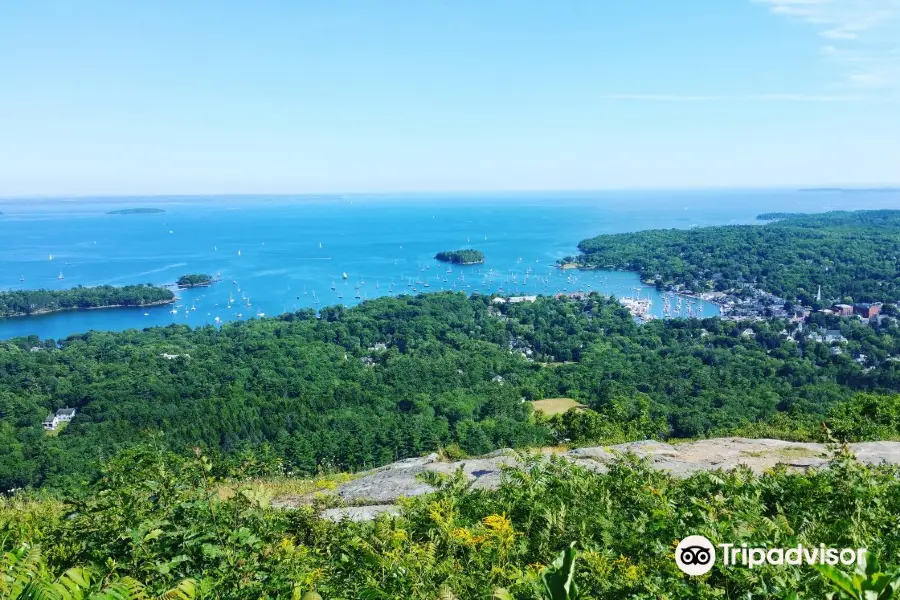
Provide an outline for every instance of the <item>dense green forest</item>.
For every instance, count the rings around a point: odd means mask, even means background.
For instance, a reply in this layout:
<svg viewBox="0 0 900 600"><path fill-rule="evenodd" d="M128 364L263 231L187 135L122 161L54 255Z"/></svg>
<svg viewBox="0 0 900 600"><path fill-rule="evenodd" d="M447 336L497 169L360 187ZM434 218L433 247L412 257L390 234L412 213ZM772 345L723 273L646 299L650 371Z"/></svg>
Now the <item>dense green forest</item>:
<svg viewBox="0 0 900 600"><path fill-rule="evenodd" d="M444 262L448 262L456 264L475 264L484 262L484 255L481 251L470 249L464 249L453 251L443 251L439 252L435 255L435 259Z"/></svg>
<svg viewBox="0 0 900 600"><path fill-rule="evenodd" d="M739 323L716 319L657 321L638 326L616 301L595 295L583 301L541 298L535 302L492 307L489 297L449 293L380 298L351 309L339 307L302 311L277 318L192 329L182 325L119 333L91 332L57 341L29 338L0 343L0 445L8 451L0 458L0 489L33 485L75 489L95 472L100 461L157 433L165 446L179 453L195 445L227 461L263 444L294 472L312 474L319 468L355 470L457 444L465 453L480 454L495 448L548 444L559 438L561 425L533 418L527 400L570 396L604 416L605 428L574 426L562 433L576 442L596 439L688 437L735 431L786 416L793 421L822 419L832 407L862 392L900 391L900 362L887 359L900 355L900 331L893 319L873 325L817 315L813 324L840 329L848 340L840 354L801 335L788 339L793 327L782 321ZM64 406L79 408L77 416L59 436L46 436L39 424L49 411ZM741 334L750 325L755 336Z"/></svg>
<svg viewBox="0 0 900 600"><path fill-rule="evenodd" d="M120 287L106 285L93 287L84 287L80 286L66 290L27 290L0 292L0 317L38 314L69 309L82 309L102 307L136 307L169 302L174 299L174 294L168 289L148 284L139 284Z"/></svg>
<svg viewBox="0 0 900 600"><path fill-rule="evenodd" d="M179 277L176 283L179 287L185 288L190 287L205 286L210 284L213 280L212 276L205 274L188 274Z"/></svg>
<svg viewBox="0 0 900 600"><path fill-rule="evenodd" d="M633 270L660 286L682 284L692 291L724 290L749 284L790 300L812 305L819 285L825 301L848 301L859 302L896 301L900 296L900 211L877 211L837 212L809 215L778 214L778 220L762 225L704 227L687 230L651 230L625 234L603 235L582 241L579 245L582 255L565 259L593 267Z"/></svg>

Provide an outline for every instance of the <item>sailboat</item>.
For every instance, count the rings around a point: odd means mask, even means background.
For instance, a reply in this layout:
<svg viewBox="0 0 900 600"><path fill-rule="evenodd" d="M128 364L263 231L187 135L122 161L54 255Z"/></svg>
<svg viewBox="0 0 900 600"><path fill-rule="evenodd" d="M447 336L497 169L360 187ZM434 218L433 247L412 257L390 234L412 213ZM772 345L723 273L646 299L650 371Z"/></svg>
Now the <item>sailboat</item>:
<svg viewBox="0 0 900 600"><path fill-rule="evenodd" d="M348 276L346 272L344 272L342 273L342 277L344 280L348 279Z"/></svg>
<svg viewBox="0 0 900 600"><path fill-rule="evenodd" d="M321 242L320 241L318 246L320 250L321 248L322 250L322 246L323 247Z"/></svg>
<svg viewBox="0 0 900 600"><path fill-rule="evenodd" d="M25 280L25 278L23 274L20 278L20 282L24 282Z"/></svg>
<svg viewBox="0 0 900 600"><path fill-rule="evenodd" d="M237 253L238 256L241 256L241 250L238 250Z"/></svg>
<svg viewBox="0 0 900 600"><path fill-rule="evenodd" d="M60 280L61 280L65 277L63 277L63 273L61 272L60 272L57 279Z"/></svg>
<svg viewBox="0 0 900 600"><path fill-rule="evenodd" d="M333 281L331 286L331 290L335 290L336 289L336 285L334 281Z"/></svg>
<svg viewBox="0 0 900 600"><path fill-rule="evenodd" d="M52 261L53 259L53 255L51 254L53 253L49 254L49 260Z"/></svg>

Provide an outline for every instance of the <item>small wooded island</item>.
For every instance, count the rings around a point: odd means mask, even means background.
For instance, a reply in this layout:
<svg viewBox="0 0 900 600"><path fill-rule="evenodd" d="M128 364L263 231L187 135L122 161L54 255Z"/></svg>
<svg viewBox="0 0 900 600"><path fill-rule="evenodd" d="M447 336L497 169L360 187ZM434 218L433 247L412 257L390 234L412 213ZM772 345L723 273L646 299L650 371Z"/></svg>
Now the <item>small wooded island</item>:
<svg viewBox="0 0 900 600"><path fill-rule="evenodd" d="M108 211L106 214L113 215L144 214L154 214L165 213L166 211L162 209L156 208L128 208L126 209L120 209Z"/></svg>
<svg viewBox="0 0 900 600"><path fill-rule="evenodd" d="M478 250L468 249L463 250L447 251L438 252L435 256L435 259L444 262L465 265L484 263L484 254Z"/></svg>
<svg viewBox="0 0 900 600"><path fill-rule="evenodd" d="M142 307L166 304L175 300L172 290L147 284L139 284L120 287L110 286L85 287L81 286L66 290L27 290L0 292L0 317L13 317L43 314L66 310L130 307Z"/></svg>
<svg viewBox="0 0 900 600"><path fill-rule="evenodd" d="M188 274L182 276L176 281L176 285L180 288L204 287L209 285L215 281L209 274Z"/></svg>

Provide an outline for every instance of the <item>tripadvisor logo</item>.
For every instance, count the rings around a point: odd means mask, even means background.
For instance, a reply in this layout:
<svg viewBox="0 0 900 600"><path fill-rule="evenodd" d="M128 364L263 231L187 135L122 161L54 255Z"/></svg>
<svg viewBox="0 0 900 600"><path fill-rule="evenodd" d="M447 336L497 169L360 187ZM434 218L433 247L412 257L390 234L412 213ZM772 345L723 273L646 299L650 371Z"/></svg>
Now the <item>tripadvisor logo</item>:
<svg viewBox="0 0 900 600"><path fill-rule="evenodd" d="M764 565L856 565L863 564L866 548L831 548L821 544L817 547L806 547L801 544L790 548L749 547L745 544L719 544L715 546L705 536L693 535L682 539L675 549L675 561L680 570L689 575L696 576L708 573L716 562L716 547L720 548L723 567L742 566L752 569Z"/></svg>
<svg viewBox="0 0 900 600"><path fill-rule="evenodd" d="M714 546L705 536L693 535L680 540L675 552L676 565L685 573L692 576L697 576L705 574L711 570L715 562L716 551Z"/></svg>

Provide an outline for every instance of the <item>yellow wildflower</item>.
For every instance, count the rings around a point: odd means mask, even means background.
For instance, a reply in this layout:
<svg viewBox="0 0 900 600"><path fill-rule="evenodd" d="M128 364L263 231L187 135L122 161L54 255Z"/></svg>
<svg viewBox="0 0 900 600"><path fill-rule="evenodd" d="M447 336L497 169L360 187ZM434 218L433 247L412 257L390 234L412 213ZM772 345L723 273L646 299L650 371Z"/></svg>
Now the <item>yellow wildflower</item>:
<svg viewBox="0 0 900 600"><path fill-rule="evenodd" d="M485 517L482 522L488 529L500 536L508 535L514 533L511 522L504 513L503 515L497 515L495 514Z"/></svg>

